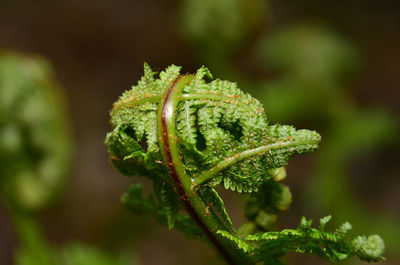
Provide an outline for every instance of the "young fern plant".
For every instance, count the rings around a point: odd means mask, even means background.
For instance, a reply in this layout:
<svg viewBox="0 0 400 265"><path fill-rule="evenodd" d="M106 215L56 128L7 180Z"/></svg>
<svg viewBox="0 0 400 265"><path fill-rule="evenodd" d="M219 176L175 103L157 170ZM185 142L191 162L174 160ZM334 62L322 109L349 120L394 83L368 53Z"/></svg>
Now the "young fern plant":
<svg viewBox="0 0 400 265"><path fill-rule="evenodd" d="M316 150L321 139L316 131L298 130L288 125L269 125L261 103L239 89L235 83L218 79L208 82L204 79L212 79L211 73L204 66L194 74L180 74L181 67L171 65L156 78L155 74L145 62L143 78L132 89L124 93L114 105L111 114L112 131L108 133L105 142L112 163L122 174L147 176L152 182L154 190L147 198L142 196L142 185L134 185L122 197L122 203L135 212L155 215L161 223L166 223L171 230L174 226L190 237L203 238L215 247L227 264L280 264L279 259L289 251L314 254L335 261L342 260L354 255L365 261L381 260L384 247L382 239L377 234L369 237L359 236L352 240L347 235L352 225L345 223L333 232L326 231L325 226L331 217L322 218L318 229L311 226L311 221L303 217L298 228L274 232L269 230L279 211L287 209L291 201L290 189L278 182L286 176L284 167L293 155L308 153ZM227 189L248 195L245 213L249 221L236 230L232 223L221 198L214 188L220 183Z"/></svg>

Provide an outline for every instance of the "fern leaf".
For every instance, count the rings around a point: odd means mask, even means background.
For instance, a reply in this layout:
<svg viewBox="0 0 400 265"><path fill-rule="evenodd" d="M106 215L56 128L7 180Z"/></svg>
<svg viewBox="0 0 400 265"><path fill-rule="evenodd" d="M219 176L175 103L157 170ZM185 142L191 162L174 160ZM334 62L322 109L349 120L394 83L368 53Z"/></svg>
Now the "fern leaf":
<svg viewBox="0 0 400 265"><path fill-rule="evenodd" d="M313 254L322 257L335 261L343 260L351 256L356 255L362 260L371 261L377 261L383 258L382 255L384 248L383 240L378 236L374 235L369 237L358 237L351 241L348 237L347 233L334 233L316 229L311 227L312 221L303 217L299 226L296 230L292 229L286 229L279 232L269 232L262 234L249 235L246 240L257 242L261 245L257 250L260 257L264 259L283 256L287 251L295 251L301 253ZM330 218L326 217L322 218L321 225L326 225Z"/></svg>
<svg viewBox="0 0 400 265"><path fill-rule="evenodd" d="M279 232L268 232L275 221L279 212L288 209L291 202L291 194L289 188L278 182L286 177L285 167L292 155L308 153L316 150L321 139L320 135L313 131L296 129L286 125L269 125L261 103L239 89L236 83L218 79L211 81L204 80L213 77L208 69L202 66L194 75L180 75L181 67L172 65L160 73L158 79L146 63L144 77L129 91L124 93L114 105L111 115L113 131L108 134L105 142L113 165L125 175L141 174L148 177L153 183L154 194L143 199L140 186L133 186L123 197L123 202L132 210L155 215L161 223L181 230L189 237L207 237L229 264L249 264L259 262L270 264L281 264L279 258L289 251L313 254L336 261L355 255L366 261L374 261L382 258L383 242L378 236L360 237L350 241L347 234L351 227L347 222L333 232L324 230L331 217L321 218L319 229L312 228L312 221L303 217L297 229L286 229ZM246 205L246 216L248 221L236 232L221 198L213 187L219 184L240 193L252 193ZM180 214L180 210L186 210L187 214Z"/></svg>
<svg viewBox="0 0 400 265"><path fill-rule="evenodd" d="M243 240L240 239L228 232L223 230L218 230L217 233L219 235L223 238L228 241L238 250L244 253L249 254L253 253L255 250L255 249Z"/></svg>
<svg viewBox="0 0 400 265"><path fill-rule="evenodd" d="M132 211L138 214L146 214L153 213L157 210L157 205L152 195L150 195L147 199L143 197L142 193L143 185L141 184L135 184L137 185L132 185L121 197L121 201L123 205Z"/></svg>
<svg viewBox="0 0 400 265"><path fill-rule="evenodd" d="M180 202L173 188L167 183L159 181L157 181L158 185L154 185L154 191L159 201L161 209L166 218L168 227L170 230L174 227L178 213L180 205Z"/></svg>
<svg viewBox="0 0 400 265"><path fill-rule="evenodd" d="M271 177L271 170L287 164L287 160L294 154L311 152L315 150L320 139L317 133L304 130L297 131L291 126L268 126L264 110L260 102L240 90L235 83L223 80L215 80L209 83L205 82L204 77L211 77L209 70L202 66L194 77L193 81L184 87L180 103L177 110L176 127L180 146L194 156L186 166L187 172L195 177L204 178L211 185L216 185L222 182L226 188L240 192L254 192ZM173 65L160 73L160 79L154 79L154 72L145 64L145 76L140 80L139 84L123 95L114 105L111 115L115 134L122 134L121 126L131 131L130 135L132 140L144 146L145 156L138 156L130 157L138 160L137 167L143 166L148 170L156 170L165 175L160 162L161 158L156 133L156 113L159 99L165 90L178 76L180 72L180 67ZM133 170L126 170L124 165L118 162L124 157L113 155L112 159L113 163L117 168L121 167L124 172L136 172ZM224 165L224 161L231 159L239 154L252 153L236 160L232 163ZM117 144L110 143L106 138L106 144L117 149ZM130 163L130 167L136 163Z"/></svg>
<svg viewBox="0 0 400 265"><path fill-rule="evenodd" d="M62 91L53 76L50 65L44 59L37 56L27 56L0 50L0 176L1 180L0 193L12 206L27 210L37 210L53 202L63 184L69 168L72 143L70 135L70 126Z"/></svg>
<svg viewBox="0 0 400 265"><path fill-rule="evenodd" d="M235 232L235 229L229 216L226 209L223 201L219 195L214 188L210 187L204 186L199 191L200 194L205 203L210 207L210 210L214 210L221 218L229 230Z"/></svg>
<svg viewBox="0 0 400 265"><path fill-rule="evenodd" d="M124 206L135 214L146 215L154 215L161 224L166 225L171 229L174 227L181 231L190 238L201 238L205 235L203 233L190 217L184 214L178 214L177 210L179 209L180 204L172 190L173 189L161 188L157 188L154 190L158 190L159 194L150 194L146 197L143 196L143 184L137 184L131 186L121 197L121 201ZM163 191L159 191L159 189L163 189Z"/></svg>

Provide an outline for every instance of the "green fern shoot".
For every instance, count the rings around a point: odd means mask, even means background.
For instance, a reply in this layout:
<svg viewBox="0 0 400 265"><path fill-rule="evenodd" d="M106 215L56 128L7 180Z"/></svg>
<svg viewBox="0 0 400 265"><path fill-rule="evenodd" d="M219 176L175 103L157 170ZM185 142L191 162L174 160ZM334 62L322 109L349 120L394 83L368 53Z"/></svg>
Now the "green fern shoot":
<svg viewBox="0 0 400 265"><path fill-rule="evenodd" d="M348 234L351 227L347 222L333 232L326 231L325 226L331 217L322 218L318 228L313 228L310 221L303 217L298 229L288 229L278 232L271 231L271 227L280 211L287 209L291 201L290 189L279 182L286 176L284 167L293 155L309 153L316 150L321 139L316 131L298 130L288 125L269 125L262 104L248 94L241 91L235 83L219 79L213 80L210 71L203 66L194 74L180 74L181 67L171 65L156 78L149 65L144 64L144 77L130 90L125 92L114 105L111 114L112 131L108 133L105 142L112 164L123 174L129 176L146 176L152 181L154 190L147 198L143 197L141 185L132 186L122 197L122 201L128 208L137 213L155 215L160 222L167 224L170 229L176 227L190 237L202 238L212 244L227 264L280 264L280 258L290 251L313 254L335 261L342 260L354 255L365 261L377 261L382 259L384 244L381 238L375 235L367 237L361 236L351 239ZM249 194L245 212L248 221L237 229L232 223L221 198L214 188L220 184L234 192Z"/></svg>

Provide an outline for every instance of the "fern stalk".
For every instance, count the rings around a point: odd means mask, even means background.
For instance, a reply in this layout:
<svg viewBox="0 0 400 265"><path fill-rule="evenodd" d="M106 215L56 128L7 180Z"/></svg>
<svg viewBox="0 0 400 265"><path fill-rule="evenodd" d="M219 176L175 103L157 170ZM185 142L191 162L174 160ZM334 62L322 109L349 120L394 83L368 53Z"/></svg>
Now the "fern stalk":
<svg viewBox="0 0 400 265"><path fill-rule="evenodd" d="M209 209L199 197L193 189L192 180L187 176L180 157L177 145L177 137L175 125L176 123L176 109L182 94L183 87L194 79L194 75L181 75L173 82L169 89L165 91L160 103L159 108L157 128L158 137L162 147L162 154L165 164L168 165L169 173L175 183L176 188L185 207L188 212L210 241L229 265L233 265L237 264L223 245L213 234L220 229L226 229L226 227L222 226L222 222L213 214L211 214Z"/></svg>
<svg viewBox="0 0 400 265"><path fill-rule="evenodd" d="M309 140L287 141L284 139L280 142L266 145L262 146L252 149L246 150L235 155L227 158L226 159L210 169L200 174L193 183L193 187L199 185L205 182L213 177L218 173L228 167L244 159L248 158L252 156L263 154L275 149L278 149L292 147L299 145L304 145L308 144L312 145L314 144L318 144L318 140ZM290 140L289 136L286 140Z"/></svg>

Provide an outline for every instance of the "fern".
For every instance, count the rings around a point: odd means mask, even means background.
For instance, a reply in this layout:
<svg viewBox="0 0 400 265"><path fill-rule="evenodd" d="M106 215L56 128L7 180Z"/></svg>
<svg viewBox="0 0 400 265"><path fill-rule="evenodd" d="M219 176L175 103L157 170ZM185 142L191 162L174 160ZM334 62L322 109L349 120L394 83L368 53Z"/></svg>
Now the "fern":
<svg viewBox="0 0 400 265"><path fill-rule="evenodd" d="M25 56L0 50L0 175L2 183L0 190L3 198L12 206L33 211L49 204L59 192L68 171L71 149L71 138L69 132L69 125L61 89L53 79L48 63L40 57Z"/></svg>
<svg viewBox="0 0 400 265"><path fill-rule="evenodd" d="M180 75L180 67L173 65L160 73L158 78L146 63L144 77L115 103L111 112L112 132L108 133L105 142L113 165L125 175L143 175L152 180L154 191L145 198L141 195L141 186L134 186L121 198L125 205L135 212L155 215L161 223L166 223L171 230L175 226L190 236L205 238L215 247L228 264L253 264L257 262L279 263L279 258L289 251L310 253L336 261L355 255L366 261L375 261L382 258L383 242L378 236L358 237L352 241L348 239L346 231L326 232L324 227L329 218L322 219L320 229L311 228L311 222L303 219L298 229L268 232L279 211L287 209L291 201L290 189L278 182L286 176L284 167L293 155L309 153L316 150L321 137L316 131L298 130L288 125L269 125L261 103L240 90L235 83L218 79L205 81L213 78L207 68L202 67L193 75ZM221 183L226 189L250 195L246 207L246 217L250 221L236 231L230 219L223 202L213 187Z"/></svg>

